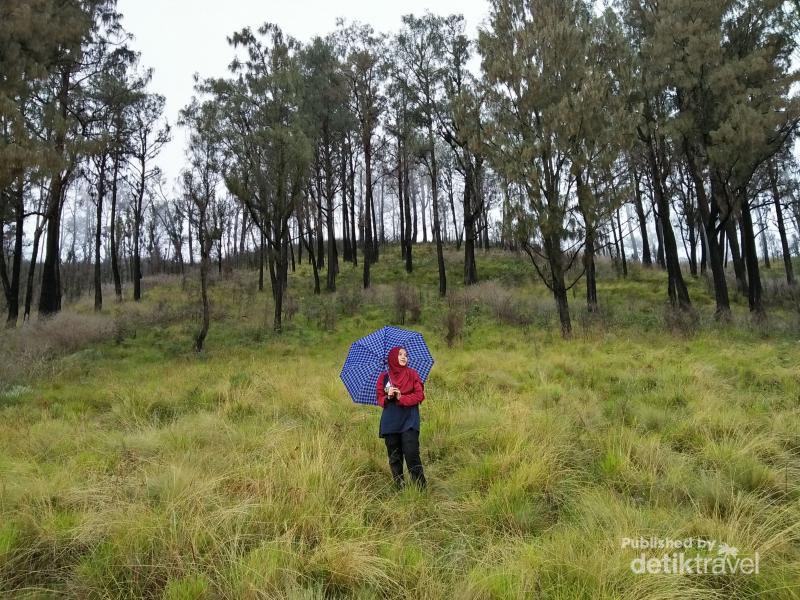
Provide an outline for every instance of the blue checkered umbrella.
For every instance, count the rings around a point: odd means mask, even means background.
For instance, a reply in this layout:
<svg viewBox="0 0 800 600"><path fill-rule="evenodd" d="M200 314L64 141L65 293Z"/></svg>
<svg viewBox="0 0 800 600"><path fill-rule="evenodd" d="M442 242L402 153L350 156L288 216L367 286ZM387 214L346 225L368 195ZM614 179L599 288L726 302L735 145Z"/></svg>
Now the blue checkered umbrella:
<svg viewBox="0 0 800 600"><path fill-rule="evenodd" d="M340 374L342 380L355 403L377 405L376 388L378 376L387 369L387 360L389 352L393 347L400 346L407 350L409 357L408 365L416 370L424 383L434 362L421 333L390 326L386 326L354 342L351 347Z"/></svg>

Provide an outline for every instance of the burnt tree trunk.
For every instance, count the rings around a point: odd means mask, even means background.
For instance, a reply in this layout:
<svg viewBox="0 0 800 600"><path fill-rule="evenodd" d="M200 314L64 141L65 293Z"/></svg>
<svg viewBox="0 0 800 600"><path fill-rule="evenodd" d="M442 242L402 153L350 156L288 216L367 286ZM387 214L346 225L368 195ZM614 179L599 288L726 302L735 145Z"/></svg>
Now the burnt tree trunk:
<svg viewBox="0 0 800 600"><path fill-rule="evenodd" d="M405 212L404 189L404 175L403 168L402 145L401 138L398 134L397 143L397 153L398 161L397 165L398 183L398 200L400 227L400 239L401 259L405 260L407 251L407 245L405 231Z"/></svg>
<svg viewBox="0 0 800 600"><path fill-rule="evenodd" d="M8 328L14 328L18 319L19 311L19 302L24 230L24 180L21 175L17 180L17 185L13 192L13 198L15 221L15 234L11 268L11 277L9 282L6 272L6 267L2 248L0 248L0 259L3 263L2 268L3 284L6 291L6 300L8 313L6 324ZM0 221L0 237L2 234L2 221Z"/></svg>
<svg viewBox="0 0 800 600"><path fill-rule="evenodd" d="M94 281L95 294L94 303L94 311L102 311L102 301L101 256L100 258L102 227L102 214L105 191L106 175L106 155L104 154L100 157L99 170L99 178L97 192L97 204L95 238L95 250Z"/></svg>
<svg viewBox="0 0 800 600"><path fill-rule="evenodd" d="M766 315L763 303L762 290L753 223L750 208L746 200L742 197L741 208L741 221L743 248L748 278L748 299L750 312L756 320L763 320Z"/></svg>
<svg viewBox="0 0 800 600"><path fill-rule="evenodd" d="M473 166L469 157L466 157L465 163L466 167L465 174L465 178L463 210L464 254L464 285L472 285L478 282L477 271L475 256L475 210L473 204L475 190L474 180L475 176Z"/></svg>
<svg viewBox="0 0 800 600"><path fill-rule="evenodd" d="M366 181L364 215L364 221L363 268L363 288L367 290L370 286L370 269L373 258L372 219L372 176L371 163L372 159L371 132L366 132L363 136L362 142L364 149L365 173Z"/></svg>
<svg viewBox="0 0 800 600"><path fill-rule="evenodd" d="M403 165L404 205L405 217L404 221L405 227L405 243L406 247L405 264L406 272L411 273L413 270L413 262L412 237L413 231L411 213L410 175L408 165L409 164L406 145L404 143L403 150Z"/></svg>
<svg viewBox="0 0 800 600"><path fill-rule="evenodd" d="M122 286L118 260L118 253L116 232L118 185L120 157L118 151L114 157L114 165L113 170L110 221L110 247L112 274L117 302L122 302ZM191 230L189 232L189 240L190 261L192 254Z"/></svg>
<svg viewBox="0 0 800 600"><path fill-rule="evenodd" d="M356 224L355 201L355 167L353 163L353 156L351 151L349 163L350 168L349 177L350 203L350 225L351 229L350 234L351 248L352 252L351 257L354 266L358 265L358 240L356 232L357 222Z"/></svg>
<svg viewBox="0 0 800 600"><path fill-rule="evenodd" d="M439 277L439 293L440 297L445 297L447 288L445 264L444 261L440 225L438 198L438 167L434 150L431 150L431 201L433 204L433 233L436 246L438 271ZM435 148L433 140L433 131L429 130L429 142L431 148Z"/></svg>
<svg viewBox="0 0 800 600"><path fill-rule="evenodd" d="M134 301L141 301L141 281L142 277L140 251L140 237L143 206L143 201L145 190L145 159L143 154L140 159L141 174L134 207L132 270L132 275L134 291Z"/></svg>

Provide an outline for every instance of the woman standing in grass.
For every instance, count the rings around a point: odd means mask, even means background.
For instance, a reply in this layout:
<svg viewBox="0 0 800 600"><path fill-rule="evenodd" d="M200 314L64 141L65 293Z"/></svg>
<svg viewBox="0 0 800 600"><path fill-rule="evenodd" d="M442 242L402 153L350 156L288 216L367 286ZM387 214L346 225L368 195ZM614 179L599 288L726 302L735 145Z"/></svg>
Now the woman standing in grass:
<svg viewBox="0 0 800 600"><path fill-rule="evenodd" d="M403 462L404 458L412 479L421 489L427 485L420 457L419 446L420 418L419 405L424 399L424 386L417 371L408 366L408 354L405 348L395 347L390 350L388 357L389 370L378 377L376 390L378 403L383 409L380 424L379 436L385 439L391 472L396 486L401 489L404 484Z"/></svg>

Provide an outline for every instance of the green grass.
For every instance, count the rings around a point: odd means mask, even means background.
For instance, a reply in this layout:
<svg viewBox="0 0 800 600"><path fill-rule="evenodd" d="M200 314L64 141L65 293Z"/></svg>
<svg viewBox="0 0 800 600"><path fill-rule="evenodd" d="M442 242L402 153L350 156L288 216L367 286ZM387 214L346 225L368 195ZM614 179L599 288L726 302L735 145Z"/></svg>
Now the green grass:
<svg viewBox="0 0 800 600"><path fill-rule="evenodd" d="M552 300L523 258L497 251L478 254L479 286L463 290L459 253L447 251L450 300L438 299L434 253L422 246L415 252L415 273L406 275L393 247L373 269L373 289L359 291L360 269L343 266L337 294L314 297L306 263L290 278L290 303L297 310L280 336L272 332L269 292L257 293L254 272L237 272L212 287L212 322L204 354L191 351L198 320L197 281L163 277L145 281L145 301L107 307L107 315L95 321L87 297L53 323L1 334L0 433L0 595L15 598L589 598L799 598L800 592L800 358L798 314L791 304L771 306L767 324L751 325L745 302L735 301L732 326L713 322L713 300L703 279L688 281L700 320L676 329L665 306L665 274L633 267L627 280L618 279L609 265L600 264L600 314L584 314L582 286L571 297L574 339L562 341ZM384 443L377 436L379 409L353 405L337 375L351 342L374 328L397 321L394 285L403 282L418 290L423 300L420 321L405 324L423 332L436 359L422 407L421 449L430 489L392 491ZM635 575L629 565L639 552L621 546L621 537L703 538L737 546L742 556L761 556L759 575ZM464 312L464 330L451 347L446 342L443 320L450 309ZM23 338L55 331L59 341L40 346Z"/></svg>

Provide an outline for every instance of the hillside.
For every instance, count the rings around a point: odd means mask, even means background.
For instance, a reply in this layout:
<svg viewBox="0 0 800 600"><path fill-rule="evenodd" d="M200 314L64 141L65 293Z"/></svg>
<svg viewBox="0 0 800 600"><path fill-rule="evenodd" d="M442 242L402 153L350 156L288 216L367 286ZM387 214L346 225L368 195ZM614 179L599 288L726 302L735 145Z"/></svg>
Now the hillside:
<svg viewBox="0 0 800 600"><path fill-rule="evenodd" d="M447 250L449 298L438 299L434 249L419 246L413 275L405 275L396 246L386 249L372 272L373 288L360 291L360 270L343 264L337 294L312 295L310 267L304 263L291 276L283 334L273 333L270 291L257 292L257 272L234 271L216 279L211 289L212 321L204 353L195 354L192 341L199 319L197 276L145 278L143 302L112 305L97 317L88 296L51 320L0 333L0 594L12 598L622 598L800 598L800 314L775 281L766 285L770 315L766 324L750 324L746 299L734 298L732 325L716 324L707 280L686 278L698 318L678 319L667 309L665 273L633 266L628 278L620 278L609 263L599 265L599 314L585 314L582 281L570 295L574 338L561 340L554 302L524 257L496 251L478 254L479 285L463 290L460 254ZM338 377L350 342L389 322L422 331L436 361L426 386L420 441L429 489L393 491L383 442L377 435L380 408L354 405ZM713 541L714 546L690 554L713 557L722 543L735 548L739 559L759 557L759 573L638 574L632 561L669 552L630 547L638 539Z"/></svg>

